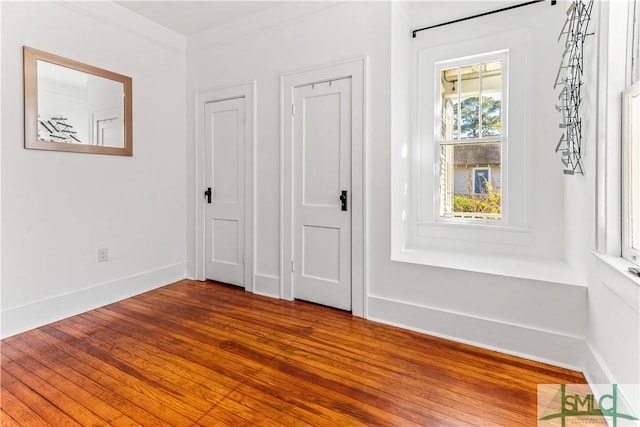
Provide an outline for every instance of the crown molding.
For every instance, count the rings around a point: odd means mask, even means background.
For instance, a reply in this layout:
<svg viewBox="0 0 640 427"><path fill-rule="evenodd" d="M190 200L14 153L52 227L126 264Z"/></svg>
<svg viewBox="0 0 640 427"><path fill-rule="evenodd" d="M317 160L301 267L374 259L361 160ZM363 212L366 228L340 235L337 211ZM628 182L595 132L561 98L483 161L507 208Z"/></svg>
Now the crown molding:
<svg viewBox="0 0 640 427"><path fill-rule="evenodd" d="M239 40L252 37L262 32L274 30L287 24L308 16L323 12L329 9L348 2L344 0L340 1L281 1L282 4L210 29L189 36L187 42L187 54L191 55L205 51Z"/></svg>
<svg viewBox="0 0 640 427"><path fill-rule="evenodd" d="M98 22L108 25L118 30L148 41L155 44L160 47L181 55L185 55L187 46L187 38L181 34L169 29L111 1L100 0L86 1L81 2L60 0L53 1L60 6Z"/></svg>

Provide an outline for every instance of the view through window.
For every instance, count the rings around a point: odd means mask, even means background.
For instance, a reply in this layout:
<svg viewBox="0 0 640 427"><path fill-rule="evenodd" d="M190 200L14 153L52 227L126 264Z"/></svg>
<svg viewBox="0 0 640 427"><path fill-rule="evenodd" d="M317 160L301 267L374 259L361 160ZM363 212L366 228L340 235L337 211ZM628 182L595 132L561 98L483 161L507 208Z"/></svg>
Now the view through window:
<svg viewBox="0 0 640 427"><path fill-rule="evenodd" d="M437 110L440 116L436 123L436 137L439 148L439 214L441 218L454 218L475 220L498 221L502 219L502 195L503 173L502 166L503 144L506 139L505 130L504 67L505 53L498 55L485 55L474 58L473 62L452 61L437 64L440 92Z"/></svg>

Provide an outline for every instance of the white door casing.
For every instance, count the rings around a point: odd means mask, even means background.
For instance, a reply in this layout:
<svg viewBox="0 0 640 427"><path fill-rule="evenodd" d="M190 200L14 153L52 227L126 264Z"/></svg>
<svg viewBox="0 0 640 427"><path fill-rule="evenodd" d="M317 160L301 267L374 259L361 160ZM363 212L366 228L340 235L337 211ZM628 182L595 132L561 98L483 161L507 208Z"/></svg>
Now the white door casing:
<svg viewBox="0 0 640 427"><path fill-rule="evenodd" d="M351 190L351 78L346 78L294 88L294 128L293 132L294 170L294 207L293 224L294 254L293 288L294 298L313 302L345 310L351 310L351 218L349 196Z"/></svg>
<svg viewBox="0 0 640 427"><path fill-rule="evenodd" d="M112 147L122 147L124 139L124 121L123 108L119 107L100 111L97 111L92 114L92 124L91 128L93 131L93 145Z"/></svg>
<svg viewBox="0 0 640 427"><path fill-rule="evenodd" d="M205 126L206 128L205 109L206 105L215 102L239 98L245 98L244 143L244 169L245 173L244 210L244 247L245 261L244 266L245 290L254 292L254 276L255 244L254 240L255 220L255 196L254 192L255 184L255 119L256 81L250 81L242 83L222 86L195 93L195 128L194 177L195 226L194 235L194 265L187 269L189 275L197 280L206 280L205 268L206 264L205 220L206 200L203 194L207 187L206 183Z"/></svg>
<svg viewBox="0 0 640 427"><path fill-rule="evenodd" d="M299 296L294 296L295 273L300 267L294 265L295 255L294 218L295 214L294 137L294 117L292 113L296 88L316 84L332 82L350 78L351 82L350 102L351 106L351 189L348 199L348 207L351 218L351 311L354 316L366 317L365 266L365 223L364 208L365 158L364 154L365 140L365 81L366 59L365 57L281 75L281 185L281 245L280 296L284 299L291 300Z"/></svg>
<svg viewBox="0 0 640 427"><path fill-rule="evenodd" d="M245 98L232 99L208 103L205 106L205 186L210 189L210 202L205 203L205 230L206 278L245 287L244 271L245 187L245 133L244 129L245 113Z"/></svg>

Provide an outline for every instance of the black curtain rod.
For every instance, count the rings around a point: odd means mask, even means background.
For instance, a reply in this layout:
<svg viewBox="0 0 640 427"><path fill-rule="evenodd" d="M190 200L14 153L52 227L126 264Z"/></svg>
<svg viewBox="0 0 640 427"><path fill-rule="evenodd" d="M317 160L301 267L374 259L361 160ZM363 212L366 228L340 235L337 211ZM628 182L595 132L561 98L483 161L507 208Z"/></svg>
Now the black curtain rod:
<svg viewBox="0 0 640 427"><path fill-rule="evenodd" d="M509 10L545 1L546 0L534 0L523 3L487 12L471 16L450 21L418 29L412 30L412 37L415 38L418 32L427 30L451 24L473 19ZM551 0L551 5L554 5L558 2L555 0Z"/></svg>

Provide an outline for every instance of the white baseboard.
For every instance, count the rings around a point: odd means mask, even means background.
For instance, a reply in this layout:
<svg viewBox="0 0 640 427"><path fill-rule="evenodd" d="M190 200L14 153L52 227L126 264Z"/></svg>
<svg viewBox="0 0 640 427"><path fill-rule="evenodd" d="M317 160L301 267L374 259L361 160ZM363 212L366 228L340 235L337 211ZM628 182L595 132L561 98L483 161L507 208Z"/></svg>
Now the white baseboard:
<svg viewBox="0 0 640 427"><path fill-rule="evenodd" d="M392 300L371 295L368 299L368 319L463 343L557 366L579 371L583 371L583 355L586 351L583 338L506 323Z"/></svg>
<svg viewBox="0 0 640 427"><path fill-rule="evenodd" d="M597 350L589 340L585 341L585 364L584 375L594 394L597 399L601 397L603 390L605 394L611 392L609 385L614 384L618 384L618 399L623 401L618 407L630 408L633 413L629 414L640 418L640 384L629 384L624 381L621 383L612 373ZM608 417L606 417L607 422L612 425ZM636 422L635 426L640 425L640 422ZM621 424L626 426L632 424Z"/></svg>
<svg viewBox="0 0 640 427"><path fill-rule="evenodd" d="M4 338L66 318L158 288L185 278L186 268L185 263L181 262L173 265L93 286L69 293L49 298L24 305L6 309L1 312L1 324L0 337Z"/></svg>
<svg viewBox="0 0 640 427"><path fill-rule="evenodd" d="M584 374L589 384L603 384L614 383L615 379L597 351L595 349L590 341L586 339L585 343L586 347L585 351Z"/></svg>
<svg viewBox="0 0 640 427"><path fill-rule="evenodd" d="M256 294L274 298L280 298L280 281L279 277L261 274L254 274L254 293Z"/></svg>

